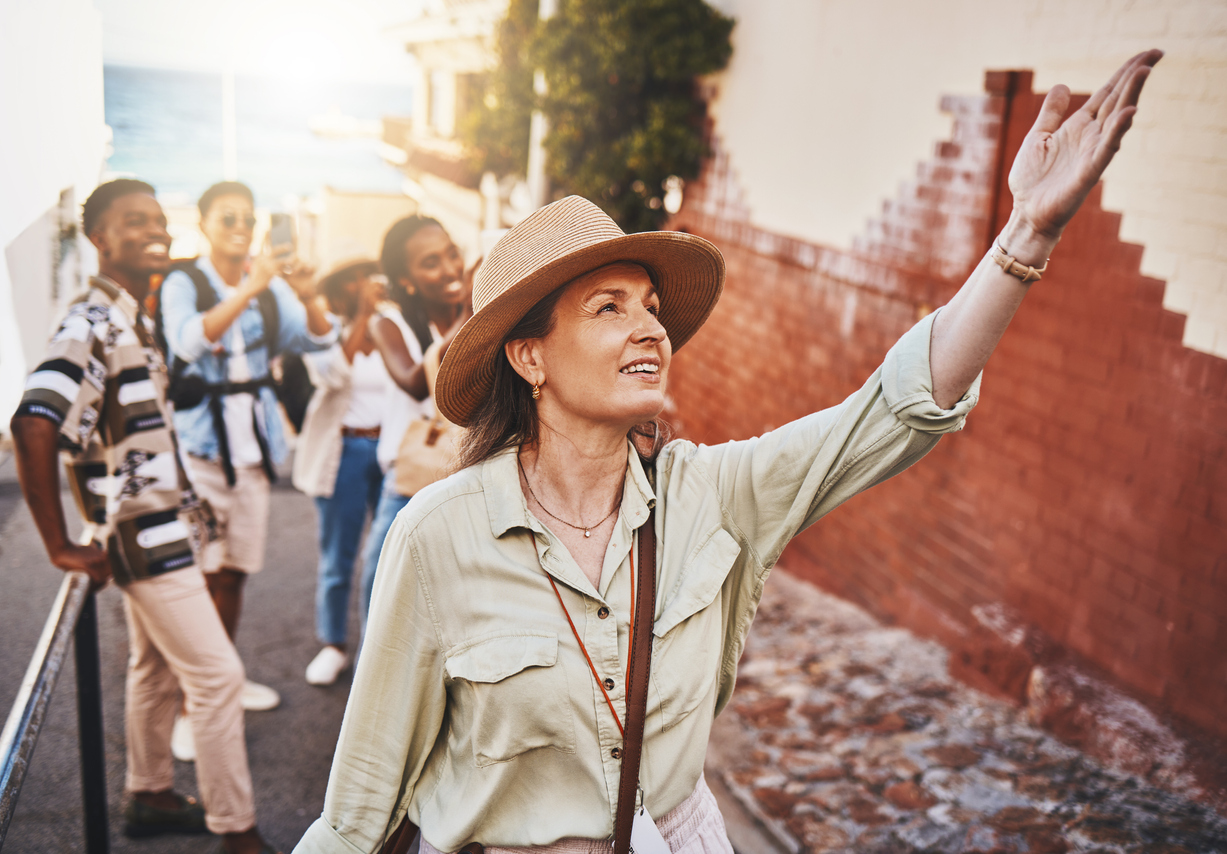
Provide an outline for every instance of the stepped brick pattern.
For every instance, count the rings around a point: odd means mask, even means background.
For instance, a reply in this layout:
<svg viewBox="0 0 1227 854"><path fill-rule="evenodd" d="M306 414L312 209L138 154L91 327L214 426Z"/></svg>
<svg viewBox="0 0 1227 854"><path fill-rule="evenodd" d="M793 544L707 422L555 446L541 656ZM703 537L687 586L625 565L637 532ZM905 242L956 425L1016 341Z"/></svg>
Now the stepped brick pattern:
<svg viewBox="0 0 1227 854"><path fill-rule="evenodd" d="M1029 296L986 369L981 400L963 433L946 437L929 457L904 475L850 502L793 542L784 560L795 573L878 614L938 638L953 649L967 676L1023 701L1032 648L1073 656L1130 693L1215 734L1227 731L1227 534L1227 361L1181 345L1185 317L1162 309L1164 283L1139 274L1142 247L1119 241L1120 216L1102 209L1097 187L1055 251L1049 271ZM847 252L754 228L727 157L716 151L669 226L708 237L723 250L730 270L725 295L705 328L674 361L669 416L680 435L704 443L754 436L816 409L836 404L865 381L895 340L916 320L950 298L984 252L1011 210L1005 173L1042 103L1027 72L989 73L984 96L943 99L955 121L953 134ZM1042 640L1013 650L1023 658L1004 664L981 660L985 608L1005 608Z"/></svg>

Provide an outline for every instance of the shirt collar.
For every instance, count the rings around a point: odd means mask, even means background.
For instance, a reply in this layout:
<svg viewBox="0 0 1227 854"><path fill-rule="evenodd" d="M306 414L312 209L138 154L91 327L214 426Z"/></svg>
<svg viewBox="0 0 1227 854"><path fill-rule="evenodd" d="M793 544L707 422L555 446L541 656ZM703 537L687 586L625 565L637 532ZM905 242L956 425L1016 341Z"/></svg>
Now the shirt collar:
<svg viewBox="0 0 1227 854"><path fill-rule="evenodd" d="M130 322L135 322L140 313L140 306L136 299L126 290L109 278L102 275L95 275L90 278L90 284L103 292L111 301L115 305L121 308Z"/></svg>
<svg viewBox="0 0 1227 854"><path fill-rule="evenodd" d="M492 534L497 538L514 528L526 528L534 530L540 527L531 518L519 481L517 457L518 446L500 452L482 463L482 482ZM655 506L655 495L640 458L632 444L627 441L627 458L628 476L625 482L621 511L632 529L637 529L647 518L649 510Z"/></svg>

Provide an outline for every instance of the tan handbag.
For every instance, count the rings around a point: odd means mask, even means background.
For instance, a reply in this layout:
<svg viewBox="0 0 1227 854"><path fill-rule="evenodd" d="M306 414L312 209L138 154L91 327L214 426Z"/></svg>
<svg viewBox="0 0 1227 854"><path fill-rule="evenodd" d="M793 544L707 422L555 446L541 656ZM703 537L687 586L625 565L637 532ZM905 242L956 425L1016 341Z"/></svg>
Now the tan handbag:
<svg viewBox="0 0 1227 854"><path fill-rule="evenodd" d="M395 466L395 488L400 495L411 496L430 484L442 479L450 473L464 430L446 419L436 408L434 416L411 421L406 429L399 446ZM422 357L429 391L433 403L435 382L440 362L440 342L435 341Z"/></svg>

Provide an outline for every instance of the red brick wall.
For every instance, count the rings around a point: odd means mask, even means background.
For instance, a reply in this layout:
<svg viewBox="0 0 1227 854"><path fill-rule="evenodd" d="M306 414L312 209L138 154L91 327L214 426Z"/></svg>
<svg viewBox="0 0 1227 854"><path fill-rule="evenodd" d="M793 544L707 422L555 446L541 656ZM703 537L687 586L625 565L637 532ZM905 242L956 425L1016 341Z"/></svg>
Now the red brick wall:
<svg viewBox="0 0 1227 854"><path fill-rule="evenodd" d="M1076 218L986 369L980 404L962 433L946 437L932 454L909 472L848 503L794 542L781 561L794 572L881 615L954 643L970 623L972 605L1001 602L1136 693L1211 731L1227 735L1227 362L1181 346L1184 317L1162 309L1163 283L1139 274L1142 247L1119 242L1119 216L1101 209L1098 188ZM871 373L895 339L920 316L949 299L1003 222L1011 203L1003 176L1042 99L1030 93L1030 73L989 74L986 96L943 99L955 119L954 134L848 252L810 244L751 227L729 159L717 149L671 226L705 236L722 248L730 269L725 295L705 329L674 360L671 416L680 435L710 443L754 435L845 397Z"/></svg>

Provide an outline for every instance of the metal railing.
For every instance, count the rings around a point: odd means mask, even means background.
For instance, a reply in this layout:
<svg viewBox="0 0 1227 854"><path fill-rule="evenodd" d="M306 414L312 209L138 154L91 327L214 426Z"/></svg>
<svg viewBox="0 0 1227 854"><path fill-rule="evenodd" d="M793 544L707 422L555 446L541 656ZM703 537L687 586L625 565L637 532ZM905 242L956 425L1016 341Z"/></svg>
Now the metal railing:
<svg viewBox="0 0 1227 854"><path fill-rule="evenodd" d="M70 573L64 578L0 738L0 844L2 848L47 710L54 689L67 655L70 637L74 640L81 770L84 810L85 849L88 854L106 854L109 850L97 612L88 577L82 573Z"/></svg>

